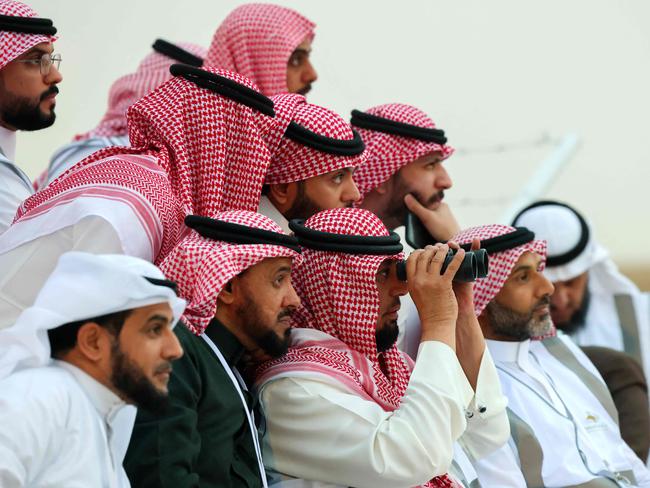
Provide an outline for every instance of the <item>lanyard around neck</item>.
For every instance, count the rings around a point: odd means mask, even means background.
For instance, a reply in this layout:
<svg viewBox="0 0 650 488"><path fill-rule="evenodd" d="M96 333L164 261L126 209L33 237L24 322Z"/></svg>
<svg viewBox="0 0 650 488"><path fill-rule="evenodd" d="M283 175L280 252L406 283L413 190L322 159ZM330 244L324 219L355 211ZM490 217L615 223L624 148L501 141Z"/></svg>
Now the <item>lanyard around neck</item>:
<svg viewBox="0 0 650 488"><path fill-rule="evenodd" d="M221 352L211 339L204 333L200 337L204 340L213 351L218 358L221 364L231 380L242 402L247 418L256 454L260 474L264 488L268 488L265 471L262 459L261 450L254 420L254 415L249 409L248 404L243 394L242 388L247 389L245 384L238 372L234 372L226 360Z"/></svg>
<svg viewBox="0 0 650 488"><path fill-rule="evenodd" d="M546 379L565 410L565 414L559 411L551 402L546 399L528 384L522 381L513 374L505 369L501 366L497 365L497 369L509 376L530 391L560 416L570 421L573 427L574 440L575 446L586 470L592 475L606 478L620 486L630 486L629 481L625 478L619 478L616 473L613 473L607 469L602 470L598 472L593 471L589 465L588 460L586 455L580 446L580 437L578 424L571 412L559 393L551 377L544 371L538 358L531 352L529 352L539 367L539 370Z"/></svg>

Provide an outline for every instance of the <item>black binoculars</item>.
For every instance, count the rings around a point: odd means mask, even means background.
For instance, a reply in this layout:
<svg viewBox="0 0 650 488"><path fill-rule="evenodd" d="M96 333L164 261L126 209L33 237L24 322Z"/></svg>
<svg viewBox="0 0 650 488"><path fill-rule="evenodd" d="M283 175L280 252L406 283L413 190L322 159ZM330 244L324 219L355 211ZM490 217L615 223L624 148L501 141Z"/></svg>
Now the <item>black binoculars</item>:
<svg viewBox="0 0 650 488"><path fill-rule="evenodd" d="M488 274L488 255L485 249L479 249L472 251L466 251L466 252L460 267L453 278L454 281L465 282L473 282L480 278L485 278ZM396 268L397 278L402 281L407 281L406 266L406 261L403 260L398 262ZM450 248L441 268L441 274L444 274L449 264L454 257L456 251Z"/></svg>

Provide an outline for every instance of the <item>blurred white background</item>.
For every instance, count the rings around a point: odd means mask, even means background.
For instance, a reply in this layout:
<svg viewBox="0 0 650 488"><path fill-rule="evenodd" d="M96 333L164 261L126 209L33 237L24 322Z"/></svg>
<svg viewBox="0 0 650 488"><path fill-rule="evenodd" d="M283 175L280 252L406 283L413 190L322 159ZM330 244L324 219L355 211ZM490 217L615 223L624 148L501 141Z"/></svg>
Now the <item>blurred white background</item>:
<svg viewBox="0 0 650 488"><path fill-rule="evenodd" d="M544 196L568 201L584 213L595 226L597 238L608 247L619 264L643 284L650 265L648 214L650 207L650 145L648 141L650 110L650 3L646 0L545 0L466 0L462 2L362 0L294 1L281 0L276 2L296 9L317 23L312 59L320 77L309 97L311 101L334 109L347 118L350 110L392 101L412 103L429 113L459 151L446 163L456 185L447 195L463 226L496 222L538 166L565 134L576 133L580 138L579 148ZM208 46L214 30L231 9L245 1L173 0L27 0L41 16L53 18L61 37L54 48L64 56L61 68L64 77L57 105L58 120L52 128L33 134L20 133L17 160L33 178L44 168L52 152L75 134L93 128L105 110L109 86L117 77L134 70L157 36L172 41L190 41Z"/></svg>

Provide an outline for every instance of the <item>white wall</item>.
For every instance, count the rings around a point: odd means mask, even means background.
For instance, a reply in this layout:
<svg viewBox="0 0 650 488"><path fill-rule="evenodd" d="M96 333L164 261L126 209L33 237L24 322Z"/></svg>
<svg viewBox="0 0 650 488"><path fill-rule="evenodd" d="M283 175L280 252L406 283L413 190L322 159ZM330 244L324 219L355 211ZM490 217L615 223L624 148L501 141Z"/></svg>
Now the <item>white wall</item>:
<svg viewBox="0 0 650 488"><path fill-rule="evenodd" d="M533 144L545 135L552 142L571 130L580 134L582 142L579 151L546 196L568 200L586 213L595 224L598 237L621 263L650 262L648 221L650 169L650 97L650 3L645 0L610 1L604 0L466 0L462 2L364 0L278 1L300 11L318 23L313 59L321 78L315 85L310 99L347 116L352 108L363 108L390 101L413 103L432 115L460 151L447 163L456 185L447 195L464 225L494 222L552 146L548 143ZM55 48L63 55L61 92L57 105L58 121L50 130L20 135L18 157L31 176L37 176L54 149L78 133L94 127L105 109L108 87L115 78L134 69L156 37L209 44L212 33L224 16L241 1L172 0L33 0L29 3L42 15L53 18L61 36ZM491 151L502 144L506 151Z"/></svg>

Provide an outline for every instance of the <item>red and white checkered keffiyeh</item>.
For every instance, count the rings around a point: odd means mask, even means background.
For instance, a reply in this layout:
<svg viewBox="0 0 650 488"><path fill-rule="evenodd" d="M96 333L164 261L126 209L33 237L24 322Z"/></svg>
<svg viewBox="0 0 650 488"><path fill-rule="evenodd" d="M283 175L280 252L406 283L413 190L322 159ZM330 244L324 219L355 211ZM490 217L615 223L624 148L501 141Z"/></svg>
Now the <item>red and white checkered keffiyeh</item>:
<svg viewBox="0 0 650 488"><path fill-rule="evenodd" d="M385 259L403 259L402 253L390 256L359 255L304 249L302 265L297 268L292 278L296 290L301 299L301 306L293 318L296 327L315 329L328 334L321 340L293 341L287 355L261 365L256 372L256 384L260 386L278 376L293 372L310 372L327 376L343 384L350 390L369 401L374 401L386 411L396 411L407 388L413 365L413 361L394 346L382 354L386 375L381 369L375 334L379 310L379 293L376 282L376 272ZM365 209L342 208L323 211L304 222L306 227L320 231L347 235L388 236L389 232L378 217ZM439 476L424 486L453 487L458 486L447 476Z"/></svg>
<svg viewBox="0 0 650 488"><path fill-rule="evenodd" d="M128 134L127 120L126 116L128 108L141 98L149 93L172 77L169 69L171 65L178 62L163 54L154 51L146 56L139 65L135 72L124 76L115 81L110 88L108 102L108 109L99 124L89 132L75 136L74 140L83 140L94 137L104 137L123 136ZM206 48L194 44L181 42L176 45L201 58L205 58Z"/></svg>
<svg viewBox="0 0 650 488"><path fill-rule="evenodd" d="M228 281L266 258L284 257L293 258L294 265L301 263L301 255L285 246L265 244L234 244L203 237L195 231L191 231L160 264L160 268L168 279L176 282L178 287L178 295L186 299L188 303L182 320L188 328L197 335L202 333L216 314L217 306L217 297ZM270 219L255 212L243 211L228 211L215 214L214 219L278 233L282 233L281 228Z"/></svg>
<svg viewBox="0 0 650 488"><path fill-rule="evenodd" d="M191 214L211 217L218 212L228 210L257 210L268 163L276 150L293 114L299 95L286 94L275 99L275 117L269 117L231 99L197 85L181 77L175 77L138 101L128 110L130 148L113 147L98 151L74 166L44 189L24 202L19 209L15 222L42 216L54 207L71 203L78 197L93 197L124 201L134 210L150 234L153 262L159 263L179 240L185 215ZM206 69L254 89L252 82L239 75L223 70ZM157 164L141 156L154 156Z"/></svg>
<svg viewBox="0 0 650 488"><path fill-rule="evenodd" d="M534 240L525 244L501 252L489 253L489 274L486 278L477 280L474 284L474 300L475 312L477 316L481 315L486 306L493 300L505 284L521 255L528 251L537 253L546 259L546 240ZM451 239L460 244L466 244L471 243L473 239L485 240L491 238L508 234L516 230L513 226L495 225L474 227L464 230ZM543 260L542 267L546 264Z"/></svg>
<svg viewBox="0 0 650 488"><path fill-rule="evenodd" d="M365 155L345 156L333 154L318 150L295 141L287 137L284 137L277 152L272 158L265 180L265 184L279 184L300 181L343 168L362 166L365 162ZM340 140L352 140L354 136L351 126L341 117L329 109L313 104L307 103L305 98L300 95L300 102L295 112L292 120L314 133L330 138Z"/></svg>
<svg viewBox="0 0 650 488"><path fill-rule="evenodd" d="M58 37L48 35L24 33L5 31L0 30L0 69L36 45L44 42L53 43ZM13 0L0 0L0 15L23 17L38 17L38 14L27 5Z"/></svg>
<svg viewBox="0 0 650 488"><path fill-rule="evenodd" d="M439 153L443 160L452 155L454 150L451 146L428 142L413 138L385 133L362 128L357 128L366 146L366 154L367 162L356 171L354 177L362 197L381 184L389 179L403 166L419 158L431 153ZM410 105L398 103L391 103L373 107L365 111L365 113L403 123L433 130L436 126L432 119L420 110Z"/></svg>
<svg viewBox="0 0 650 488"><path fill-rule="evenodd" d="M294 10L281 6L270 4L251 3L243 5L233 10L222 23L215 33L205 61L205 65L219 67L240 73L254 81L262 93L269 96L287 92L287 66L291 54L304 40L313 40L315 24Z"/></svg>

